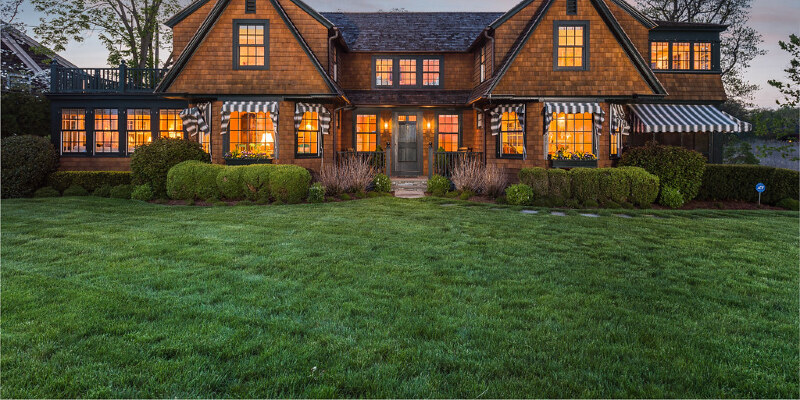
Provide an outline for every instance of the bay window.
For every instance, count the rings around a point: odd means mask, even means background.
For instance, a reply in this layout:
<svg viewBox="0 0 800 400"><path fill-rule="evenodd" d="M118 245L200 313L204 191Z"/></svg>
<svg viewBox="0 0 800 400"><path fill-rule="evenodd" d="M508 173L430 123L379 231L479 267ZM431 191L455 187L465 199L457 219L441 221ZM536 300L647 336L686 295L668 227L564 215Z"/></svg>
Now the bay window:
<svg viewBox="0 0 800 400"><path fill-rule="evenodd" d="M163 109L159 111L159 136L163 138L183 139L183 127L182 120L179 115L181 111L180 109Z"/></svg>
<svg viewBox="0 0 800 400"><path fill-rule="evenodd" d="M268 157L272 157L275 150L275 132L272 119L269 112L231 112L229 126L229 152L236 154L241 154L256 155Z"/></svg>
<svg viewBox="0 0 800 400"><path fill-rule="evenodd" d="M62 109L61 118L61 129L60 133L61 141L61 153L85 153L87 149L86 130L85 119L86 115L85 109Z"/></svg>
<svg viewBox="0 0 800 400"><path fill-rule="evenodd" d="M358 114L356 117L356 151L363 152L372 152L377 150L377 145L378 141L377 136L377 115L373 114Z"/></svg>
<svg viewBox="0 0 800 400"><path fill-rule="evenodd" d="M501 119L500 141L501 147L501 155L524 155L524 128L520 123L517 113L512 111L513 112L503 112Z"/></svg>
<svg viewBox="0 0 800 400"><path fill-rule="evenodd" d="M120 151L119 146L119 127L118 123L119 111L116 109L94 109L94 143L95 141L94 153L116 153Z"/></svg>
<svg viewBox="0 0 800 400"><path fill-rule="evenodd" d="M152 136L150 114L150 109L127 109L127 151L129 154L134 152L136 148L144 144L149 144L152 140Z"/></svg>
<svg viewBox="0 0 800 400"><path fill-rule="evenodd" d="M454 152L458 151L459 145L459 115L455 114L439 114L437 127L438 131L437 136L437 148L439 151Z"/></svg>
<svg viewBox="0 0 800 400"><path fill-rule="evenodd" d="M311 157L318 156L319 152L319 145L318 141L319 137L319 113L310 111L307 111L303 113L302 119L296 134L296 156L301 157Z"/></svg>
<svg viewBox="0 0 800 400"><path fill-rule="evenodd" d="M553 113L553 118L549 125L548 146L548 154L553 157L560 152L565 155L572 154L584 155L587 154L593 154L594 150L593 135L593 126L592 113L578 113L572 114L571 113Z"/></svg>

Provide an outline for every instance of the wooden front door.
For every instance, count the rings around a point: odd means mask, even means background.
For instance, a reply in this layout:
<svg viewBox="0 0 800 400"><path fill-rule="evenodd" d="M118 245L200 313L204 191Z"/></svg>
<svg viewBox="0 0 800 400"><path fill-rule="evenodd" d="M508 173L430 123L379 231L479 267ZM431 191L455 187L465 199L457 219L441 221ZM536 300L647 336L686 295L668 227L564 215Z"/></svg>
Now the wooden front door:
<svg viewBox="0 0 800 400"><path fill-rule="evenodd" d="M416 114L407 114L399 113L395 115L396 121L396 127L395 150L396 148L394 170L396 175L411 176L417 176L422 174L421 136L418 132L418 122L422 119Z"/></svg>

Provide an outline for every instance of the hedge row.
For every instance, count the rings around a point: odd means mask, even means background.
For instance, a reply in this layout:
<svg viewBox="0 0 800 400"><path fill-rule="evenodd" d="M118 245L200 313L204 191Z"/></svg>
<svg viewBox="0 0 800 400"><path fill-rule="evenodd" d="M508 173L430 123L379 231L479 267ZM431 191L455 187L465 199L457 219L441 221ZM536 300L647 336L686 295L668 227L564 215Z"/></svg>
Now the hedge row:
<svg viewBox="0 0 800 400"><path fill-rule="evenodd" d="M703 200L724 201L728 200L754 202L758 201L758 194L755 189L756 184L761 183L765 184L766 189L762 194L761 202L768 204L776 204L783 199L788 198L797 200L800 196L800 172L786 169L755 165L726 165L708 164L705 170L698 198Z"/></svg>
<svg viewBox="0 0 800 400"><path fill-rule="evenodd" d="M618 166L627 166L640 167L659 178L662 190L666 187L677 189L686 203L697 196L702 183L702 179L706 165L706 158L698 152L675 146L668 146L649 143L645 146L631 148L623 153Z"/></svg>
<svg viewBox="0 0 800 400"><path fill-rule="evenodd" d="M530 187L534 198L539 199L545 198L562 200L573 199L581 203L588 204L599 202L632 203L642 207L649 207L659 194L659 178L641 168L635 167L607 168L575 168L567 171L561 169L523 168L518 175L520 182Z"/></svg>
<svg viewBox="0 0 800 400"><path fill-rule="evenodd" d="M211 199L252 200L263 202L274 201L285 203L299 203L307 198L311 177L307 169L293 165L275 165L225 166L205 163L198 161L186 161L173 166L167 174L167 194L174 199L192 200L197 199L207 200Z"/></svg>
<svg viewBox="0 0 800 400"><path fill-rule="evenodd" d="M61 192L72 186L76 185L80 186L89 192L92 192L105 185L114 186L131 184L131 173L127 171L59 171L51 174L48 179L48 185Z"/></svg>

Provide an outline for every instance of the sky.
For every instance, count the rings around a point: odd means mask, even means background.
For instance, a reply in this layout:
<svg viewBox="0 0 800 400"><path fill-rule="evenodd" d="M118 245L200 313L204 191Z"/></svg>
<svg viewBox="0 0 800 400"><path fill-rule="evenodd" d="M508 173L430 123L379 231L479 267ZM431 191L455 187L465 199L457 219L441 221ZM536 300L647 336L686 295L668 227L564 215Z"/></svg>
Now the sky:
<svg viewBox="0 0 800 400"><path fill-rule="evenodd" d="M789 65L789 54L779 49L778 40L788 40L789 35L793 33L800 35L800 0L753 0L750 25L763 36L762 48L766 50L768 54L755 58L745 76L747 80L760 86L752 101L759 107L774 107L776 99L780 98L779 92L767 84L767 79L785 79L784 69ZM405 0L401 2L386 0L304 0L318 11L387 11L400 6L409 11L506 11L515 5L520 0ZM70 43L65 51L58 53L80 67L102 67L107 65L106 59L107 53L95 34L89 33L84 43ZM27 1L18 19L30 26L36 25L42 14L34 11ZM37 39L29 27L27 33ZM185 5L191 0L181 0Z"/></svg>

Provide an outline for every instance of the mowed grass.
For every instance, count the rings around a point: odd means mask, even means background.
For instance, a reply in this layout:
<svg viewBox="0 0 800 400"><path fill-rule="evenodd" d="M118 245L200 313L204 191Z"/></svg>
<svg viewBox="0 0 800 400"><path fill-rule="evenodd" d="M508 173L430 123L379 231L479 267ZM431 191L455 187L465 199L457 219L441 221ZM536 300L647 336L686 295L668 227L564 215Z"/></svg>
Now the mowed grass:
<svg viewBox="0 0 800 400"><path fill-rule="evenodd" d="M798 313L798 213L770 211L626 211L635 218L602 217L526 215L513 208L459 202L381 198L332 204L281 206L179 207L89 197L2 201L2 397L787 397L798 398Z"/></svg>

